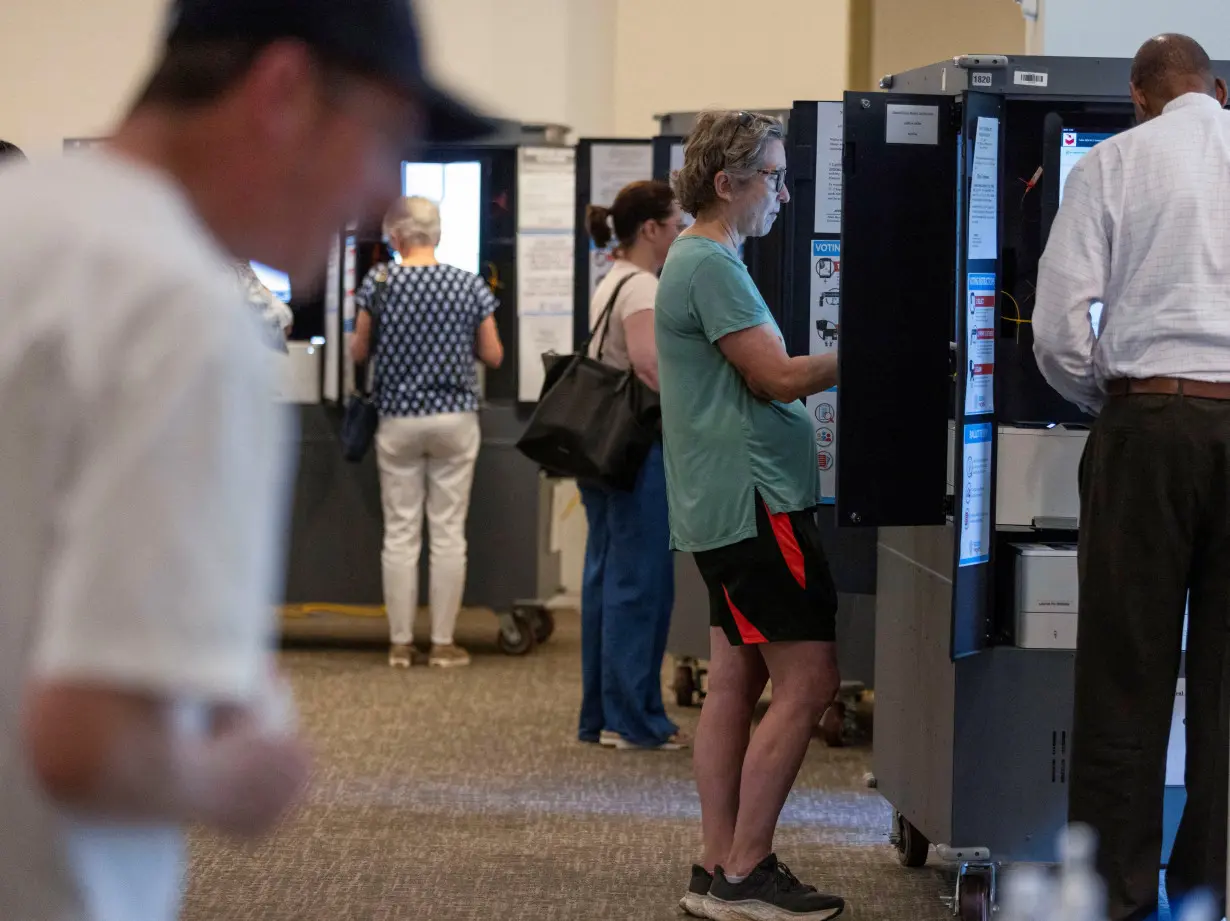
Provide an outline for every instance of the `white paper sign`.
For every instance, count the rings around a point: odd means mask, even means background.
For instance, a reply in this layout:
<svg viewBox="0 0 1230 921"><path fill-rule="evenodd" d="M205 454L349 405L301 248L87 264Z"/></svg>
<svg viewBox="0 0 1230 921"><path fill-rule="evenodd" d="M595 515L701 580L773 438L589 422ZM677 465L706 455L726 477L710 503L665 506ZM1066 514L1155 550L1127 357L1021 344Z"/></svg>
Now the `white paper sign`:
<svg viewBox="0 0 1230 921"><path fill-rule="evenodd" d="M968 339L966 351L966 390L965 415L990 414L994 409L995 338L997 327L997 276L993 273L970 273L968 277L967 312L966 324Z"/></svg>
<svg viewBox="0 0 1230 921"><path fill-rule="evenodd" d="M590 203L606 207L612 205L618 192L634 181L653 179L652 145L647 143L639 144L596 144L591 147L591 172Z"/></svg>
<svg viewBox="0 0 1230 921"><path fill-rule="evenodd" d="M344 353L348 358L350 344L353 338L356 322L357 253L357 241L350 228L345 239L342 261L342 298L341 302L342 342ZM346 359L341 384L343 393L349 393L355 388L355 363Z"/></svg>
<svg viewBox="0 0 1230 921"><path fill-rule="evenodd" d="M810 355L824 354L837 349L838 326L840 309L840 285L841 245L839 240L816 240L811 242L812 254L810 328Z"/></svg>
<svg viewBox="0 0 1230 921"><path fill-rule="evenodd" d="M518 378L518 399L523 402L536 402L539 398L544 378L543 353L553 352L561 355L571 353L573 342L573 319L571 313L565 315L533 315L523 316L519 319Z"/></svg>
<svg viewBox="0 0 1230 921"><path fill-rule="evenodd" d="M590 271L589 302L592 303L594 293L601 282L613 267L615 246L614 242L603 248L598 248L591 238L589 246L589 267Z"/></svg>
<svg viewBox="0 0 1230 921"><path fill-rule="evenodd" d="M840 103L820 102L817 108L818 129L816 143L815 192L815 234L841 234L841 209L843 184L842 161L844 141L844 105Z"/></svg>
<svg viewBox="0 0 1230 921"><path fill-rule="evenodd" d="M964 453L963 482L957 486L961 491L961 510L959 566L964 567L988 562L990 555L991 523L991 455L994 427L992 423L964 425L963 449Z"/></svg>
<svg viewBox="0 0 1230 921"><path fill-rule="evenodd" d="M338 353L332 350L339 348L343 340L341 314L341 275L342 247L339 239L331 248L327 268L325 295L325 376L323 388L323 397L330 402L340 400L341 392L340 364L334 356Z"/></svg>
<svg viewBox="0 0 1230 921"><path fill-rule="evenodd" d="M832 240L811 241L812 254L811 299L809 322L809 353L813 355L829 354L837 349L840 302L840 241ZM806 405L812 417L816 440L817 461L819 469L821 502L825 504L835 503L837 435L837 396L836 387L807 398Z"/></svg>
<svg viewBox="0 0 1230 921"><path fill-rule="evenodd" d="M590 203L609 208L618 194L629 183L653 179L653 145L646 143L630 144L596 144L591 147L591 180ZM591 303L595 290L612 266L615 241L600 250L591 239L589 243L589 299ZM683 148L679 146L679 165L682 165ZM674 153L672 149L672 167L674 162Z"/></svg>
<svg viewBox="0 0 1230 921"><path fill-rule="evenodd" d="M809 396L805 403L811 416L816 438L817 463L819 470L821 504L831 504L835 503L837 432L837 410L838 404L836 387L825 392Z"/></svg>
<svg viewBox="0 0 1230 921"><path fill-rule="evenodd" d="M677 171L682 169L685 161L685 147L683 143L672 143L669 154L669 165L670 173L672 177Z"/></svg>
<svg viewBox="0 0 1230 921"><path fill-rule="evenodd" d="M939 106L905 105L887 105L886 142L892 144L938 145L939 113Z"/></svg>
<svg viewBox="0 0 1230 921"><path fill-rule="evenodd" d="M1185 783L1186 753L1186 678L1179 678L1177 685L1173 709L1171 730L1168 744L1165 785L1169 787L1183 787Z"/></svg>
<svg viewBox="0 0 1230 921"><path fill-rule="evenodd" d="M575 222L576 190L575 148L520 148L518 163L518 221L520 229L573 231Z"/></svg>
<svg viewBox="0 0 1230 921"><path fill-rule="evenodd" d="M573 256L573 234L525 234L518 235L518 272L517 283L518 316L546 314L572 314L574 293L573 288L574 273Z"/></svg>
<svg viewBox="0 0 1230 921"><path fill-rule="evenodd" d="M685 148L683 143L673 143L670 148L669 170L672 183L675 175L683 167L685 160ZM681 215L684 229L690 227L695 221L693 216L685 212Z"/></svg>
<svg viewBox="0 0 1230 921"><path fill-rule="evenodd" d="M998 219L998 161L999 119L979 117L972 166L972 179L969 206L969 260L996 260L999 255L997 235Z"/></svg>

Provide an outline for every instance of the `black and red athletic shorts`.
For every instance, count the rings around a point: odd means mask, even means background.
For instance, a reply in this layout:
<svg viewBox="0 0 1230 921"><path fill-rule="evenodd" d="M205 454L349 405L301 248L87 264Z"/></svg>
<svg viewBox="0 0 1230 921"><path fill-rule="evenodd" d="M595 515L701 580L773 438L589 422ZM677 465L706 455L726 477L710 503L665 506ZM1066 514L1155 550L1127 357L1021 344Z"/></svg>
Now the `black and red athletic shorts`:
<svg viewBox="0 0 1230 921"><path fill-rule="evenodd" d="M837 595L813 510L772 515L760 495L756 495L757 536L732 545L693 554L709 591L712 626L721 628L733 646L778 642L835 641Z"/></svg>

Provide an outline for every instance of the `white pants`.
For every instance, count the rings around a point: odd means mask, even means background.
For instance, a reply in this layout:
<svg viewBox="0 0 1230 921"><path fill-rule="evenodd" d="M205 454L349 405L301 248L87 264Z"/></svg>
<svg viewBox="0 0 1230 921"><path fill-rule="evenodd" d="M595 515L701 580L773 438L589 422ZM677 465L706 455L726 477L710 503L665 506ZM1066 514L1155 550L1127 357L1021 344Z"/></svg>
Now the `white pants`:
<svg viewBox="0 0 1230 921"><path fill-rule="evenodd" d="M480 428L476 412L381 419L376 438L384 520L384 542L382 560L384 594L393 644L411 644L419 597L419 563L421 551L424 500L426 504L430 544L430 599L433 644L451 645L466 579L467 551L465 528L475 464L480 444Z"/></svg>

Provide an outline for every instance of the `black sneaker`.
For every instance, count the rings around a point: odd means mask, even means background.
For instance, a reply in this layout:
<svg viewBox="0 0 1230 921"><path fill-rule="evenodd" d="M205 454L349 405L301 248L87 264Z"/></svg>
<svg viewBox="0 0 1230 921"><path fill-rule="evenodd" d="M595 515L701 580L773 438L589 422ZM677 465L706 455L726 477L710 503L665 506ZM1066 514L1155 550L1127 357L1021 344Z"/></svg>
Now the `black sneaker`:
<svg viewBox="0 0 1230 921"><path fill-rule="evenodd" d="M841 915L845 907L844 900L836 896L819 893L814 887L801 883L775 855L769 855L741 883L728 882L721 867L716 869L708 903L709 917L715 921L794 921L801 918L810 921L828 921Z"/></svg>
<svg viewBox="0 0 1230 921"><path fill-rule="evenodd" d="M679 903L680 907L687 915L698 918L708 919L712 916L708 913L709 893L714 877L702 866L694 864L688 891Z"/></svg>

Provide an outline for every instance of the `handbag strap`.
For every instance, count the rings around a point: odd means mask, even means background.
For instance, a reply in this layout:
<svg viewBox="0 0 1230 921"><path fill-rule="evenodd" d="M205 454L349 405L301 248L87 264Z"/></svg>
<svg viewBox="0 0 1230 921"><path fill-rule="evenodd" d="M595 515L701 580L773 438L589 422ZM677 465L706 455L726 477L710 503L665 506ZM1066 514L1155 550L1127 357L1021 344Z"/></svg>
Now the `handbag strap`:
<svg viewBox="0 0 1230 921"><path fill-rule="evenodd" d="M606 306L598 318L595 324L580 350L581 354L588 354L590 345L599 328L602 328L602 335L599 341L596 359L601 360L610 328L612 314L620 293L625 284L642 272L638 270L627 275L618 282Z"/></svg>
<svg viewBox="0 0 1230 921"><path fill-rule="evenodd" d="M378 277L376 281L372 301L368 308L372 318L372 328L368 362L372 365L371 386L366 387L366 369L363 377L365 386L359 388L363 395L368 398L379 391L381 364L377 359L377 351L381 335L382 318L387 297L388 277L386 273L383 278Z"/></svg>

